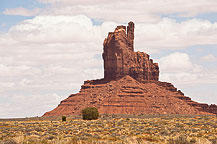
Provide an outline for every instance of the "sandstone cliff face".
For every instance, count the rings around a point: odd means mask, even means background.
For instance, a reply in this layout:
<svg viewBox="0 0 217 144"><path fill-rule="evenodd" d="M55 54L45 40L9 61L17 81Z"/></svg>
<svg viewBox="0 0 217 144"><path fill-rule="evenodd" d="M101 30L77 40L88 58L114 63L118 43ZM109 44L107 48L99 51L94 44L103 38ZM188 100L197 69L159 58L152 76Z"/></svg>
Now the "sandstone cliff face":
<svg viewBox="0 0 217 144"><path fill-rule="evenodd" d="M157 81L159 77L159 68L157 63L153 63L153 59L149 59L149 55L145 53L141 52L134 52L134 23L130 21L127 27L127 33L126 31L126 27L124 26L118 26L115 30L114 32L110 32L108 36L104 41L104 50L103 54L104 64L104 78L107 80L117 80L121 78L126 75L129 75L134 78L138 80L142 79L145 80L155 80Z"/></svg>
<svg viewBox="0 0 217 144"><path fill-rule="evenodd" d="M217 114L217 106L198 103L191 100L191 98L184 96L184 94L170 83L158 81L159 75L159 71L158 64L155 63L150 59L148 54L141 52L134 52L134 25L131 21L127 27L127 33L125 26L118 26L114 32L110 32L104 42L104 50L103 54L104 64L104 78L99 80L85 81L78 94L71 94L68 98L64 100L53 110L44 114L43 116L73 115L78 115L84 107L98 107L100 114L176 114Z"/></svg>

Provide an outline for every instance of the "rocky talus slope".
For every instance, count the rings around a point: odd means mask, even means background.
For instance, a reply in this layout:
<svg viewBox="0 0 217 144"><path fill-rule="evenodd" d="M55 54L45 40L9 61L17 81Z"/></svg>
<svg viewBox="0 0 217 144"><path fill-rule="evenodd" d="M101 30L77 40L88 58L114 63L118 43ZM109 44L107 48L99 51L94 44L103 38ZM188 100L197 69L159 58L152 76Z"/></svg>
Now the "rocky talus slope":
<svg viewBox="0 0 217 144"><path fill-rule="evenodd" d="M217 106L213 105L203 104L192 101L191 98L184 96L184 94L170 83L158 81L159 77L159 68L157 63L153 63L153 60L149 58L148 54L141 52L134 52L134 23L130 21L127 27L127 30L125 26L118 26L114 32L110 32L104 42L103 56L104 64L104 78L99 80L85 81L81 88L80 92L76 94L71 94L68 98L64 100L53 110L44 114L43 116L72 115L78 115L84 107L98 107L100 114L176 114L217 114Z"/></svg>

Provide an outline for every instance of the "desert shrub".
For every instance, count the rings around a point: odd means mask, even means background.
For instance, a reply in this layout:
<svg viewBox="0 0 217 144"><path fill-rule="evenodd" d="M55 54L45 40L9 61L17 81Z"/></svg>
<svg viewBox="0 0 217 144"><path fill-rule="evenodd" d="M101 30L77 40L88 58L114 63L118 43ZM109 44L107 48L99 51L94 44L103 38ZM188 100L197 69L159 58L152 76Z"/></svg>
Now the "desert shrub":
<svg viewBox="0 0 217 144"><path fill-rule="evenodd" d="M197 142L195 138L193 138L190 140L190 144L191 143L193 144Z"/></svg>
<svg viewBox="0 0 217 144"><path fill-rule="evenodd" d="M99 115L98 109L94 107L88 107L82 110L82 116L83 120L93 120L98 119Z"/></svg>
<svg viewBox="0 0 217 144"><path fill-rule="evenodd" d="M12 139L10 139L5 141L4 140L3 144L18 144Z"/></svg>
<svg viewBox="0 0 217 144"><path fill-rule="evenodd" d="M179 138L173 139L169 139L168 144L190 144L192 143L188 141L187 138L188 137L182 136L177 137Z"/></svg>
<svg viewBox="0 0 217 144"><path fill-rule="evenodd" d="M153 142L158 142L160 140L156 137L152 136L148 136L144 138L146 141Z"/></svg>
<svg viewBox="0 0 217 144"><path fill-rule="evenodd" d="M62 121L66 121L66 116L62 116Z"/></svg>
<svg viewBox="0 0 217 144"><path fill-rule="evenodd" d="M211 139L209 140L213 143L211 144L217 144L217 139L216 138L215 139Z"/></svg>

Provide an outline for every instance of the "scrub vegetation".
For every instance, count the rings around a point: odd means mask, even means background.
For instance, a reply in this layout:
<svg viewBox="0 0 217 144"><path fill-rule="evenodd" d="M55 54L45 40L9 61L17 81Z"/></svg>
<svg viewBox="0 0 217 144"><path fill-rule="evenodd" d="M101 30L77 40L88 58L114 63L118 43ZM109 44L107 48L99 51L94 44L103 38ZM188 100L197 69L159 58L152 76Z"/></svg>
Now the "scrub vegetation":
<svg viewBox="0 0 217 144"><path fill-rule="evenodd" d="M19 143L28 144L37 144L41 143L46 144L65 144L78 143L103 144L107 143L122 144L150 144L154 143L165 144L217 144L217 116L206 116L162 115L141 115L137 116L133 115L102 115L96 120L83 120L81 116L67 116L67 121L62 122L62 117L52 117L42 118L44 117L33 118L0 120L0 144L21 144Z"/></svg>

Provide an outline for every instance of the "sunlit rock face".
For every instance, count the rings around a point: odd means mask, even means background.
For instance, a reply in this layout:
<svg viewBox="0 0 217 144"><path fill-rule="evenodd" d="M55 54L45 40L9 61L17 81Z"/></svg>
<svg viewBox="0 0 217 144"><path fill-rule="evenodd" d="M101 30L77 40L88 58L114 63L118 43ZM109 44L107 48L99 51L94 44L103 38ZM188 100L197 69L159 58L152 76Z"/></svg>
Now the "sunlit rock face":
<svg viewBox="0 0 217 144"><path fill-rule="evenodd" d="M133 22L129 22L127 27L127 31L125 26L118 26L115 30L114 32L110 32L107 37L104 41L104 50L103 54L104 64L104 78L107 80L117 80L123 77L124 76L128 75L138 80L155 80L157 81L159 77L159 68L157 63L153 63L153 60L149 58L149 55L145 53L141 52L134 52L134 24Z"/></svg>

